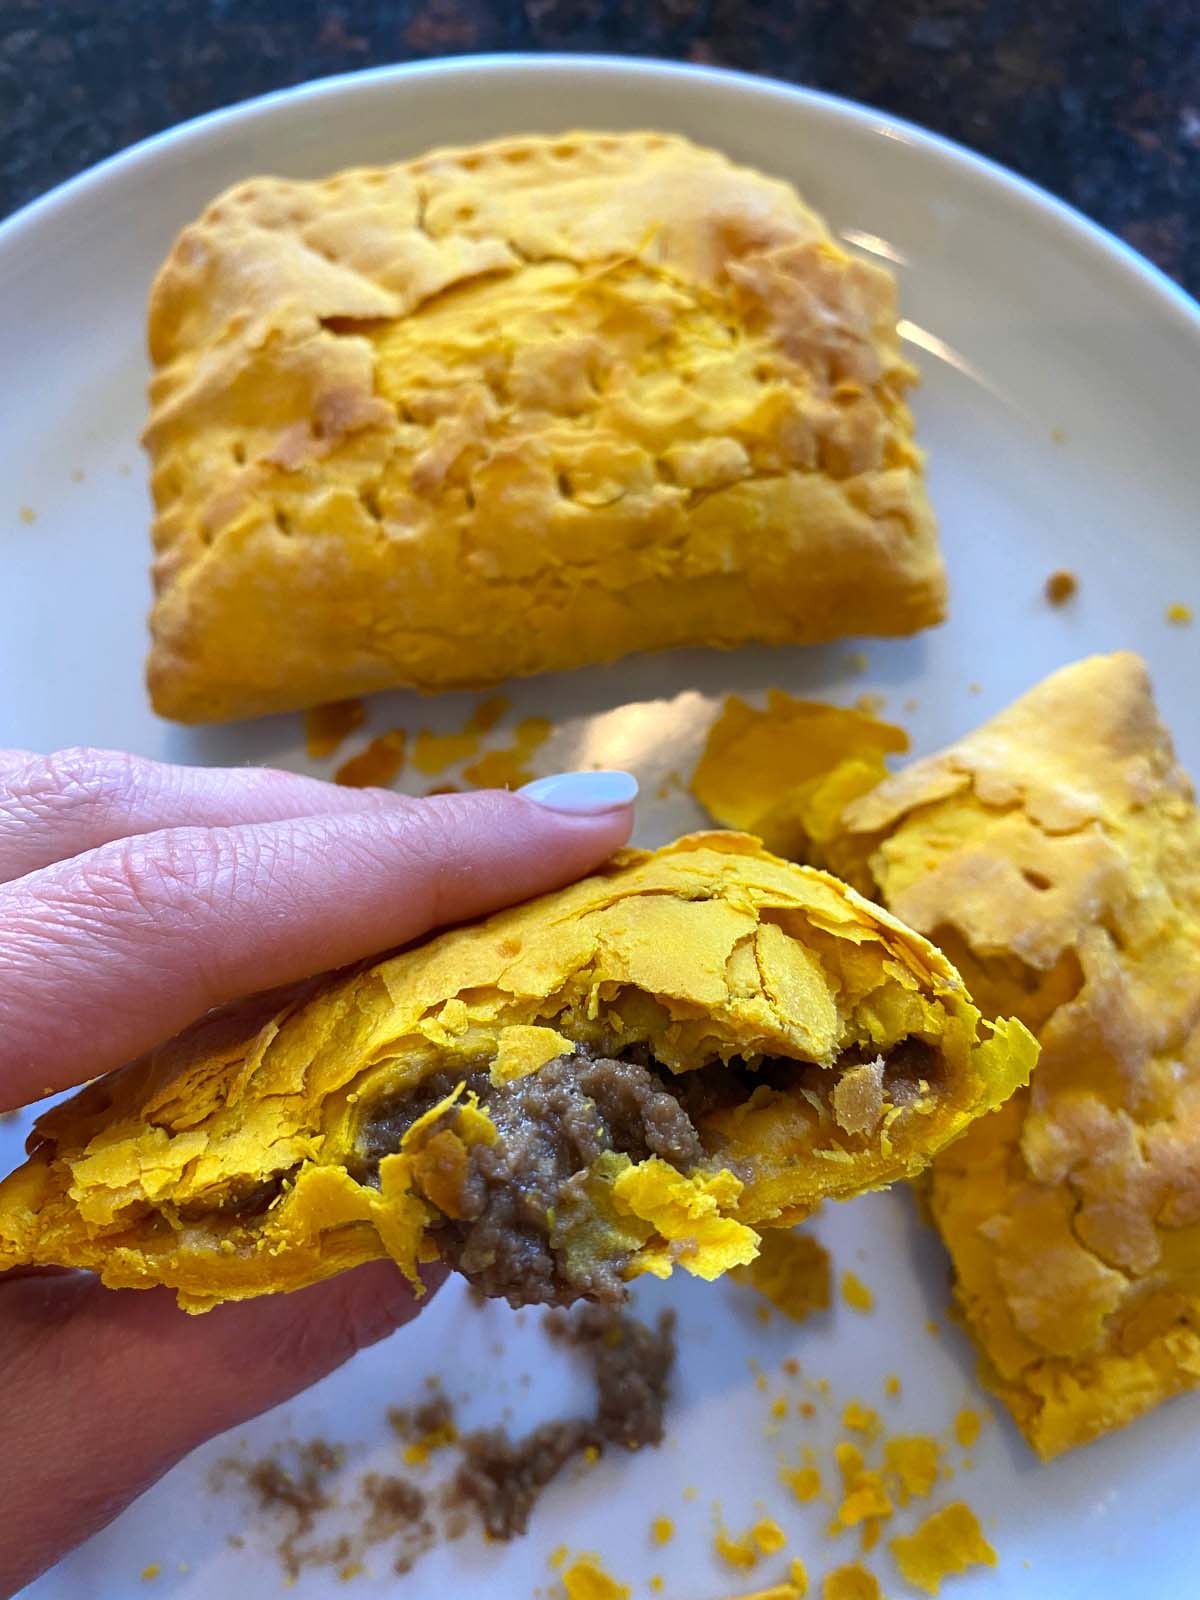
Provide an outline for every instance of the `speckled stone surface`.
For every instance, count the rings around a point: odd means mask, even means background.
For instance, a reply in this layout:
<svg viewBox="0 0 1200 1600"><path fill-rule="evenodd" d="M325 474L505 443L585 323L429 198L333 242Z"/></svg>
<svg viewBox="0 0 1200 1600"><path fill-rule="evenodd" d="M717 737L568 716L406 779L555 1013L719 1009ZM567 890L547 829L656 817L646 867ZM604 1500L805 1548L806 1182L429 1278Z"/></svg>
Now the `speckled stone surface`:
<svg viewBox="0 0 1200 1600"><path fill-rule="evenodd" d="M650 55L730 66L820 87L911 118L998 160L1071 201L1145 253L1194 292L1200 292L1200 0L1128 0L1100 5L1074 0L379 0L316 3L312 0L0 0L0 215L100 159L153 132L216 107L315 77L381 63L476 51L581 50Z"/></svg>

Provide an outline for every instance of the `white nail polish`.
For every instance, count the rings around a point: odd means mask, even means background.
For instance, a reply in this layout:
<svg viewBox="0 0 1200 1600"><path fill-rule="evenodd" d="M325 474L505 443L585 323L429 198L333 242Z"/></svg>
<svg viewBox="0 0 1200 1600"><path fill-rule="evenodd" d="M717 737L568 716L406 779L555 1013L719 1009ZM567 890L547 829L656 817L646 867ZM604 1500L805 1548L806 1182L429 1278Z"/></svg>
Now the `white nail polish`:
<svg viewBox="0 0 1200 1600"><path fill-rule="evenodd" d="M570 772L539 778L517 791L521 796L554 811L581 816L602 814L632 804L638 793L638 783L633 775L621 770Z"/></svg>

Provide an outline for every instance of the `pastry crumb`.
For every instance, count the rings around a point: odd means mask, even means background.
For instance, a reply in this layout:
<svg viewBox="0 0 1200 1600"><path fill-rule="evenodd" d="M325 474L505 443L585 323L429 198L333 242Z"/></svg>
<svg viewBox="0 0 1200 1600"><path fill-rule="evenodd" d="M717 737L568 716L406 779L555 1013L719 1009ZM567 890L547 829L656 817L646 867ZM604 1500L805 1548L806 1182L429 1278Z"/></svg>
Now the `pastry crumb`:
<svg viewBox="0 0 1200 1600"><path fill-rule="evenodd" d="M869 659L865 652L857 651L848 654L845 659L845 664L848 671L856 675L861 675L869 669Z"/></svg>
<svg viewBox="0 0 1200 1600"><path fill-rule="evenodd" d="M779 1479L789 1488L799 1504L810 1503L820 1495L822 1482L819 1470L811 1466L803 1466L798 1468L784 1467L779 1468Z"/></svg>
<svg viewBox="0 0 1200 1600"><path fill-rule="evenodd" d="M843 1273L841 1284L841 1294L845 1303L853 1309L861 1313L868 1313L874 1309L874 1296L869 1287L865 1284L851 1270Z"/></svg>
<svg viewBox="0 0 1200 1600"><path fill-rule="evenodd" d="M957 1442L965 1449L971 1448L977 1441L981 1432L982 1420L978 1412L969 1408L964 1408L958 1412L954 1423Z"/></svg>
<svg viewBox="0 0 1200 1600"><path fill-rule="evenodd" d="M507 713L511 708L511 702L508 697L502 694L495 694L485 698L477 705L470 719L471 726L481 732L490 731Z"/></svg>
<svg viewBox="0 0 1200 1600"><path fill-rule="evenodd" d="M366 707L361 699L347 699L309 708L304 715L306 750L310 759L323 760L333 756L346 738L363 724L366 716Z"/></svg>
<svg viewBox="0 0 1200 1600"><path fill-rule="evenodd" d="M787 1582L770 1586L769 1588L758 1590L751 1594L744 1594L731 1598L731 1600L800 1600L806 1591L799 1588L793 1583Z"/></svg>
<svg viewBox="0 0 1200 1600"><path fill-rule="evenodd" d="M413 743L412 764L416 770L427 776L440 776L452 767L475 756L479 750L480 732L467 726L464 730L441 734L427 728L419 730Z"/></svg>
<svg viewBox="0 0 1200 1600"><path fill-rule="evenodd" d="M674 768L665 773L655 791L655 798L659 800L667 800L672 793L680 791L684 788L684 781L681 773Z"/></svg>
<svg viewBox="0 0 1200 1600"><path fill-rule="evenodd" d="M661 1516L654 1519L651 1526L652 1541L659 1546L667 1545L673 1537L675 1532L675 1526L672 1518Z"/></svg>
<svg viewBox="0 0 1200 1600"><path fill-rule="evenodd" d="M27 525L32 525L37 519L37 513L33 508L27 505L20 505L18 512L21 521Z"/></svg>
<svg viewBox="0 0 1200 1600"><path fill-rule="evenodd" d="M159 1563L152 1563L143 1568L140 1574L141 1581L146 1582L152 1581L158 1577L162 1568Z"/></svg>
<svg viewBox="0 0 1200 1600"><path fill-rule="evenodd" d="M786 1546L787 1537L780 1525L771 1518L761 1518L741 1535L732 1535L721 1526L714 1535L714 1549L717 1555L729 1565L739 1570L752 1570L764 1555L774 1554Z"/></svg>
<svg viewBox="0 0 1200 1600"><path fill-rule="evenodd" d="M822 1586L822 1600L882 1600L882 1592L878 1581L870 1571L856 1562L837 1567L825 1576Z"/></svg>
<svg viewBox="0 0 1200 1600"><path fill-rule="evenodd" d="M885 1468L899 1504L904 1507L912 1498L927 1498L937 1481L941 1464L941 1451L936 1439L925 1435L896 1435L886 1441L884 1449Z"/></svg>
<svg viewBox="0 0 1200 1600"><path fill-rule="evenodd" d="M740 1535L733 1535L721 1526L714 1535L713 1546L716 1555L728 1565L738 1570L751 1570L756 1566L760 1558L760 1553L750 1530Z"/></svg>
<svg viewBox="0 0 1200 1600"><path fill-rule="evenodd" d="M481 699L460 728L443 734L427 728L419 730L414 740L412 765L426 776L441 776L451 768L478 756L482 737L496 726L511 707L511 701L501 693ZM464 775L478 787L505 787L504 770L498 766L494 775L488 770L483 777L475 776L469 768ZM494 764L501 752L492 752L482 758L480 762Z"/></svg>
<svg viewBox="0 0 1200 1600"><path fill-rule="evenodd" d="M905 1580L932 1596L938 1595L942 1581L946 1576L961 1574L976 1565L996 1566L998 1557L984 1536L974 1513L963 1501L950 1504L926 1518L911 1535L894 1537L890 1542L890 1548Z"/></svg>
<svg viewBox="0 0 1200 1600"><path fill-rule="evenodd" d="M861 1433L871 1442L878 1437L880 1430L880 1421L878 1415L872 1408L864 1406L860 1401L853 1399L843 1408L842 1424L849 1431Z"/></svg>
<svg viewBox="0 0 1200 1600"><path fill-rule="evenodd" d="M1059 446L1064 446L1067 442L1068 436L1065 430L1060 427L1051 428L1050 436L1053 443Z"/></svg>
<svg viewBox="0 0 1200 1600"><path fill-rule="evenodd" d="M834 1446L834 1456L842 1476L843 1496L834 1520L833 1529L857 1527L869 1519L888 1518L893 1514L894 1508L880 1472L866 1467L862 1453L857 1446L847 1441L843 1441Z"/></svg>
<svg viewBox="0 0 1200 1600"><path fill-rule="evenodd" d="M812 1312L828 1309L831 1298L831 1270L829 1254L819 1242L808 1233L781 1230L765 1230L759 1255L746 1266L734 1268L730 1275L739 1282L749 1284L778 1310L795 1322L803 1322Z"/></svg>
<svg viewBox="0 0 1200 1600"><path fill-rule="evenodd" d="M513 743L506 747L485 752L479 759L463 769L463 777L476 787L516 789L533 780L536 775L529 763L533 755L548 738L553 730L553 724L546 718L530 717L522 720L515 729Z"/></svg>
<svg viewBox="0 0 1200 1600"><path fill-rule="evenodd" d="M751 1534L760 1552L765 1555L775 1554L787 1545L787 1536L778 1523L769 1518L762 1518L751 1528Z"/></svg>
<svg viewBox="0 0 1200 1600"><path fill-rule="evenodd" d="M884 1388L887 1395L891 1397L895 1397L900 1395L902 1387L900 1376L894 1373L888 1375L885 1381Z"/></svg>
<svg viewBox="0 0 1200 1600"><path fill-rule="evenodd" d="M1165 615L1168 623L1174 625L1189 625L1193 619L1193 611L1191 606L1177 601L1167 607Z"/></svg>
<svg viewBox="0 0 1200 1600"><path fill-rule="evenodd" d="M627 1600L631 1593L630 1587L615 1580L602 1566L598 1556L588 1554L579 1556L563 1569L561 1576L562 1585L569 1600Z"/></svg>
<svg viewBox="0 0 1200 1600"><path fill-rule="evenodd" d="M1050 574L1045 583L1044 589L1045 597L1049 604L1056 607L1064 605L1074 597L1078 591L1078 580L1074 573L1065 569L1059 569Z"/></svg>
<svg viewBox="0 0 1200 1600"><path fill-rule="evenodd" d="M406 732L402 729L394 729L377 736L364 749L341 765L334 774L334 781L337 785L352 787L385 787L393 782L403 766L406 746Z"/></svg>

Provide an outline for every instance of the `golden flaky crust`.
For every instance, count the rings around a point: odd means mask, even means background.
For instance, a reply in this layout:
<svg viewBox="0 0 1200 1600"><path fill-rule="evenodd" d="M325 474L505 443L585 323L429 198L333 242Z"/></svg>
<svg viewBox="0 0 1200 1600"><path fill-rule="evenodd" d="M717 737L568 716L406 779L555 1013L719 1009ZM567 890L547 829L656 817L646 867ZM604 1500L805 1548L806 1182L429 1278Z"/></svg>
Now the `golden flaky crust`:
<svg viewBox="0 0 1200 1600"><path fill-rule="evenodd" d="M1043 1054L1029 1089L977 1124L935 1164L931 1191L933 1213L954 1260L958 1301L985 1358L985 1373L1037 1451L1047 1458L1119 1426L1200 1379L1200 817L1155 710L1147 669L1135 655L1094 657L1058 672L968 739L886 781L847 809L839 864L956 959L984 1012L1019 1016L1039 1034Z"/></svg>
<svg viewBox="0 0 1200 1600"><path fill-rule="evenodd" d="M367 967L318 981L279 1013L219 1015L141 1062L95 1084L39 1122L28 1163L0 1185L0 1267L40 1261L95 1268L113 1286L173 1285L188 1307L298 1286L388 1252L411 1274L432 1253L430 1196L443 1193L473 1142L495 1136L482 1104L452 1093L417 1121L371 1175L355 1165L364 1120L434 1074L488 1070L496 1083L534 1073L581 1042L609 1052L640 1046L677 1074L720 1060L795 1059L795 1085L752 1084L699 1123L713 1156L687 1176L655 1158L601 1157L595 1181L597 1216L629 1255L629 1271L667 1275L675 1264L708 1278L754 1257L758 1227L797 1220L826 1196L841 1197L918 1172L934 1151L1026 1078L1037 1051L1024 1029L1002 1025L980 1044L976 1013L951 965L932 946L825 874L778 861L745 836L693 835L653 854L629 851L583 882ZM894 1104L869 1065L839 1069L843 1050L863 1062L914 1036L932 1046L927 1077Z"/></svg>
<svg viewBox="0 0 1200 1600"><path fill-rule="evenodd" d="M148 681L157 710L182 721L214 720L292 708L404 684L432 691L607 660L647 648L908 633L941 620L945 580L904 394L915 375L900 353L892 277L847 255L791 188L672 136L575 134L558 139L516 138L310 183L260 177L228 192L182 233L153 288L149 318L156 603Z"/></svg>

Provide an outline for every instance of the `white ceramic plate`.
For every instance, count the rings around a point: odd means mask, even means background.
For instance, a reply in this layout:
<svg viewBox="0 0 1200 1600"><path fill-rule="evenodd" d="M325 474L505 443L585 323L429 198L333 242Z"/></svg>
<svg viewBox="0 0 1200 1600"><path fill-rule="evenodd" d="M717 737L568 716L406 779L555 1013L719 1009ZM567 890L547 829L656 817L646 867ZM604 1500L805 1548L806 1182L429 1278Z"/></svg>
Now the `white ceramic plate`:
<svg viewBox="0 0 1200 1600"><path fill-rule="evenodd" d="M632 61L494 58L384 71L330 81L207 117L136 148L66 186L0 227L0 281L7 401L0 448L0 744L47 748L83 741L192 762L251 761L306 768L297 716L212 731L174 729L151 716L142 693L148 510L137 438L143 412L145 291L175 232L223 186L259 171L316 177L344 165L390 162L439 143L566 127L673 128L794 181L846 240L896 266L907 334L925 377L916 405L952 579L952 621L912 641L864 644L869 670L854 674L851 644L819 650L663 656L516 686L514 715L547 713L560 724L542 770L581 759L633 766L647 783L641 842L657 844L697 818L687 801L652 798L664 771L689 768L720 695L777 686L844 700L878 689L923 751L959 735L1054 667L1090 651L1130 645L1147 655L1185 760L1200 769L1196 632L1165 623L1169 603L1200 603L1200 460L1195 431L1200 311L1139 258L1034 188L912 127L825 97L736 76ZM842 1404L854 1396L884 1407L890 1428L946 1433L959 1406L980 1403L967 1341L945 1322L945 1261L902 1193L830 1209L818 1225L841 1267L852 1267L876 1292L872 1316L845 1307L803 1327L758 1324L744 1290L683 1282L638 1291L642 1307L678 1306L683 1344L667 1445L629 1460L610 1459L548 1493L527 1539L504 1549L466 1540L430 1554L404 1583L406 1594L526 1595L551 1581L546 1554L557 1544L598 1551L639 1597L656 1571L674 1600L707 1600L777 1580L795 1553L818 1575L856 1555L856 1538L826 1539L829 1505L795 1506L776 1482L776 1456L833 1437ZM997 1568L949 1582L962 1596L1176 1596L1200 1592L1193 1500L1200 1401L1180 1399L1125 1433L1047 1468L1036 1465L1004 1418L991 1419L974 1451L947 1448L957 1475L937 1492L975 1506L1001 1557ZM522 1325L501 1307L477 1313L452 1289L414 1327L237 1437L255 1452L284 1437L326 1434L352 1446L347 1478L393 1459L380 1401L402 1402L452 1357L468 1426L513 1406L522 1424L553 1413L574 1381L568 1364L546 1354L532 1315ZM273 1593L282 1582L267 1528L206 1486L210 1465L238 1440L204 1449L36 1587L38 1597ZM765 1508L787 1527L789 1551L738 1577L711 1557L712 1501L736 1530ZM812 1423L792 1418L767 1439L768 1404L787 1388L778 1363L791 1354L833 1390ZM372 703L371 726L460 726L471 698L420 701L397 694ZM384 1551L349 1589L328 1573L303 1577L296 1596L391 1593L397 1584ZM1056 612L1041 599L1046 574L1063 566L1081 575L1080 598ZM679 1531L667 1550L651 1549L649 1519L671 1514ZM869 1558L889 1595L904 1590L885 1548ZM0 1129L0 1167L17 1159L19 1128ZM881 1401L885 1373L903 1377L901 1399ZM154 1562L162 1572L144 1591L137 1575Z"/></svg>

